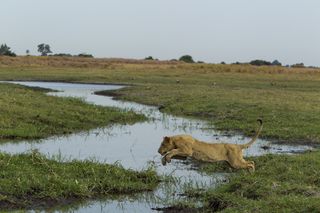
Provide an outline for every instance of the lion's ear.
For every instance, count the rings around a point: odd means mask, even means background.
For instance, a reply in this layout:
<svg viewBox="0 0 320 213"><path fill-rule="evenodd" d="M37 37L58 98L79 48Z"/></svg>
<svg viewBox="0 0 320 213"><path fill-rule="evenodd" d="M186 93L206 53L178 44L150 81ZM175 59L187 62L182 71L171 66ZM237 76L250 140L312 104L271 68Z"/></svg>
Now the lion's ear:
<svg viewBox="0 0 320 213"><path fill-rule="evenodd" d="M165 143L166 142L170 142L170 137L166 136L164 138Z"/></svg>

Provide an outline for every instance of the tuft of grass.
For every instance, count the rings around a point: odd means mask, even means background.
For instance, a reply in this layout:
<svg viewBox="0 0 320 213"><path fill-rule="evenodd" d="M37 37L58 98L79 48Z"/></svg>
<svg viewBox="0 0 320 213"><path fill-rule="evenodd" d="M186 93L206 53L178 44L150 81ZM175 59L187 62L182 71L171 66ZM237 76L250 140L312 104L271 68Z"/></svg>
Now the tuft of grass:
<svg viewBox="0 0 320 213"><path fill-rule="evenodd" d="M136 114L131 111L126 112L118 109L107 107L103 107L89 104L80 99L55 97L45 95L46 89L30 88L22 86L10 84L0 84L0 139L4 140L13 139L36 139L54 135L68 134L76 131L87 130L97 127L105 126L117 123L123 124L132 123L146 119L145 116Z"/></svg>
<svg viewBox="0 0 320 213"><path fill-rule="evenodd" d="M35 151L30 153L15 155L11 155L0 153L0 190L0 209L17 209L22 208L26 209L42 207L49 207L61 203L65 203L87 199L91 199L113 195L126 194L152 190L156 187L160 180L154 169L150 168L142 171L127 170L118 165L112 165L104 164L88 160L82 161L61 162L57 160L49 159Z"/></svg>

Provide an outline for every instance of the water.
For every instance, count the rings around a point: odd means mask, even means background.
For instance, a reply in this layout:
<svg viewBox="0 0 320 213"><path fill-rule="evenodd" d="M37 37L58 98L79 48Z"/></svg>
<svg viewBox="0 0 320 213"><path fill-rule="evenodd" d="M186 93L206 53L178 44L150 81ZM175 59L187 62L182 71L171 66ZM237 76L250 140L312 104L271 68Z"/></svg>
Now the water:
<svg viewBox="0 0 320 213"><path fill-rule="evenodd" d="M1 151L12 153L18 153L25 152L32 149L36 149L40 152L49 156L56 155L61 155L65 160L77 159L81 160L91 158L93 158L102 162L112 163L119 162L123 167L138 170L145 168L151 163L155 165L159 174L170 175L180 180L180 186L191 182L194 184L206 186L211 185L215 185L226 178L224 174L217 174L213 176L202 175L192 168L192 164L186 164L178 160L174 160L165 166L161 166L161 157L157 152L160 144L164 136L169 136L179 134L189 134L202 141L213 142L221 141L229 143L241 144L247 142L251 139L240 135L228 136L209 128L206 122L200 120L173 116L162 113L155 107L128 102L114 100L110 97L94 95L94 91L122 89L124 86L114 85L80 84L45 82L13 82L28 86L34 86L58 90L58 92L51 92L47 95L62 96L69 96L81 98L90 103L105 106L112 106L145 114L149 118L149 121L137 123L132 125L114 125L110 127L95 129L87 132L83 132L66 136L52 137L35 141L23 141L11 143L7 143L0 146ZM181 191L179 187L175 188L173 192L167 192L160 186L152 195L146 194L139 199L132 200L132 197L124 197L120 200L97 201L93 201L71 208L75 212L150 212L152 207L162 205L150 198L171 196L174 200ZM256 156L271 153L285 153L300 152L311 148L307 146L292 146L271 144L267 141L260 139L248 149L244 150L244 156ZM267 150L260 148L266 145L271 147Z"/></svg>

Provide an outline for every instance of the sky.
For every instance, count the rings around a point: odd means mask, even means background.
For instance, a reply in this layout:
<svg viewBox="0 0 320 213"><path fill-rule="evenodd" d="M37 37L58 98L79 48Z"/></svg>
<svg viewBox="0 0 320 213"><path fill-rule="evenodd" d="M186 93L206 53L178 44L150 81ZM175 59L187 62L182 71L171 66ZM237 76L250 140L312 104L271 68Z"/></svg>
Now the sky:
<svg viewBox="0 0 320 213"><path fill-rule="evenodd" d="M303 63L307 65L320 66L320 0L314 0L181 0L53 0L0 0L0 43L6 43L15 53L23 55L28 48L32 54L38 55L37 45L41 43L48 43L54 53L67 53L76 54L86 52L98 57L134 58L141 59L150 56L163 60L178 58L183 55L188 54L198 61L204 61L209 63L232 62L247 62L257 58L272 61L276 59L285 64Z"/></svg>

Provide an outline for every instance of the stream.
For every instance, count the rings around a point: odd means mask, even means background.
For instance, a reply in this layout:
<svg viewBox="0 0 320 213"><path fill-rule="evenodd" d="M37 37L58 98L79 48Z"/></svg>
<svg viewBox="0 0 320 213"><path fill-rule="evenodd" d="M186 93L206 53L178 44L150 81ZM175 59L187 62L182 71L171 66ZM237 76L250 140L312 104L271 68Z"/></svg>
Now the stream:
<svg viewBox="0 0 320 213"><path fill-rule="evenodd" d="M173 188L166 188L162 184L153 192L144 193L134 196L118 196L113 199L86 202L69 206L57 207L51 211L94 212L151 212L152 208L164 206L160 200L168 200L179 199L178 194L182 192L184 185L193 184L204 187L215 185L225 180L226 176L222 173L208 176L195 170L193 165L180 160L174 160L165 166L161 166L161 157L157 152L160 144L164 136L169 136L179 134L189 134L200 140L209 142L222 141L228 143L242 144L248 142L250 138L239 135L229 135L224 132L220 132L213 129L205 122L200 120L173 116L160 112L156 107L148 106L131 102L113 100L112 97L95 95L94 91L111 90L120 89L125 86L113 85L83 84L66 83L44 82L9 82L27 86L47 88L59 91L57 92L50 92L47 94L62 97L75 97L80 98L89 103L105 106L110 106L133 111L146 115L149 119L148 121L136 123L132 125L114 125L103 128L94 129L86 132L82 132L65 136L56 136L34 141L28 141L10 142L0 145L1 151L14 154L36 149L40 152L48 156L59 155L66 161L74 159L82 160L87 159L93 159L107 163L119 163L125 168L140 170L151 165L155 166L157 171L161 175L170 175L179 180L179 184ZM294 146L273 144L266 140L259 139L248 149L244 150L244 156L257 156L269 153L291 153L302 152L312 147L306 146ZM266 145L271 147L266 150L261 147Z"/></svg>

